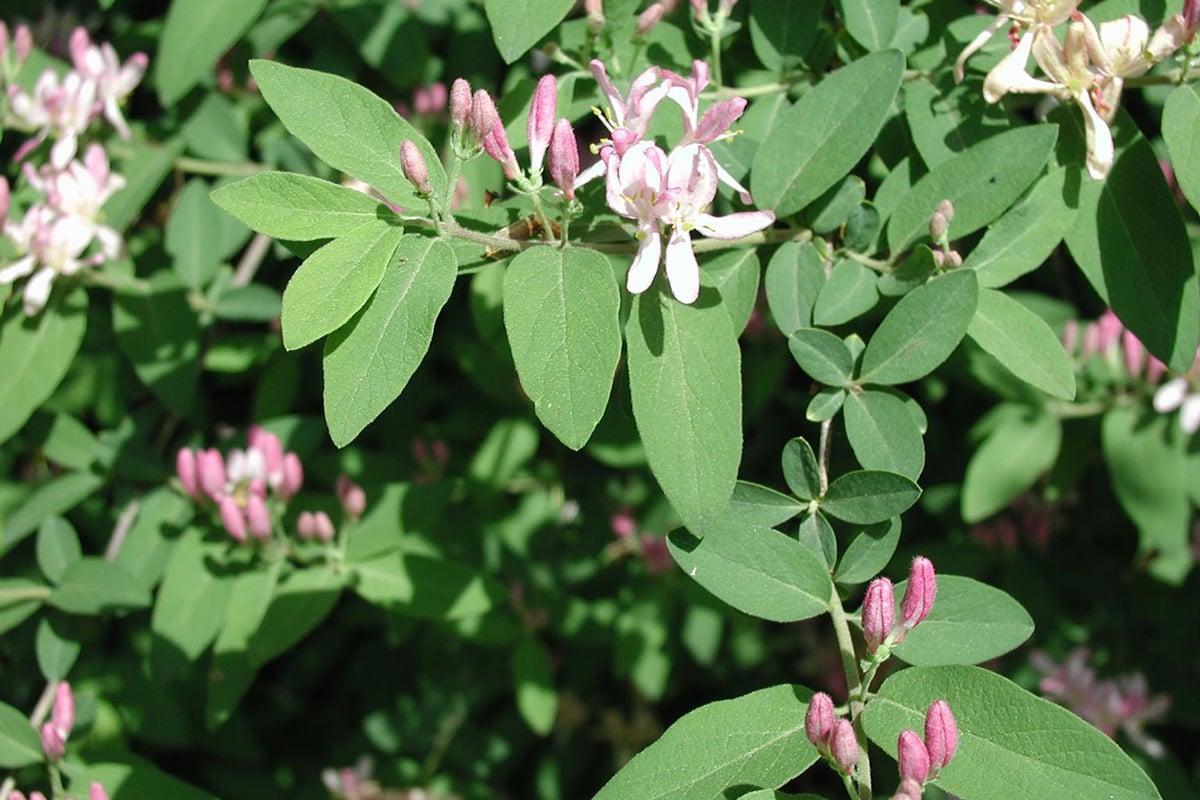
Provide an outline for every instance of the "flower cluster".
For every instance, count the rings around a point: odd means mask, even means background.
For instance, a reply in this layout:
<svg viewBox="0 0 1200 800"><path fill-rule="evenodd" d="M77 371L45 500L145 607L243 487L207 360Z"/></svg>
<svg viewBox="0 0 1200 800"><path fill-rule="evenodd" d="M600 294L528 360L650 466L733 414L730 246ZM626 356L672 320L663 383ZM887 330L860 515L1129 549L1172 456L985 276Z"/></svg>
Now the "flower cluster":
<svg viewBox="0 0 1200 800"><path fill-rule="evenodd" d="M1084 647L1073 649L1059 665L1043 652L1033 652L1029 659L1042 676L1039 687L1044 696L1061 703L1111 737L1120 729L1131 741L1150 756L1158 758L1165 754L1164 745L1146 734L1142 725L1158 720L1166 714L1171 702L1167 695L1150 696L1145 678L1139 672L1114 680L1097 680L1095 672L1089 664L1090 650Z"/></svg>
<svg viewBox="0 0 1200 800"><path fill-rule="evenodd" d="M894 625L894 590L891 581L883 577L877 578L868 585L862 608L861 621L868 652L877 658L886 657L890 646L901 643L910 631L927 617L934 603L937 588L934 567L929 559L918 556L911 563L908 583L901 604L902 619L899 625Z"/></svg>
<svg viewBox="0 0 1200 800"><path fill-rule="evenodd" d="M196 501L214 504L225 531L239 543L247 543L250 536L261 543L270 540L278 519L304 483L303 464L296 453L284 451L279 437L257 425L252 425L247 433L247 449L232 449L226 457L214 448L195 450L184 448L177 452L176 475L183 490ZM326 511L305 511L298 514L295 533L304 541L332 542L337 532L335 524ZM352 523L358 520L367 508L365 491L343 474L337 481L336 494L346 520Z"/></svg>
<svg viewBox="0 0 1200 800"><path fill-rule="evenodd" d="M661 574L671 571L675 563L668 548L666 540L663 536L643 531L639 533L639 527L629 507L622 507L610 519L611 530L616 538L615 546L612 550L614 556L622 555L626 553L636 553L641 555L650 574Z"/></svg>
<svg viewBox="0 0 1200 800"><path fill-rule="evenodd" d="M841 774L850 775L858 762L860 753L856 735L853 725L848 719L837 717L832 700L828 694L822 692L816 694L810 699L805 718L806 736L816 748L821 757L827 759Z"/></svg>
<svg viewBox="0 0 1200 800"><path fill-rule="evenodd" d="M94 45L85 30L77 27L69 42L74 69L61 78L51 69L41 75L32 94L27 94L11 80L32 47L27 28L18 28L12 49L17 59L9 61L8 30L0 26L0 59L10 107L3 124L37 132L35 136L21 146L15 157L21 161L49 137L54 139L49 162L37 168L24 164L25 180L41 196L18 217L10 214L10 188L6 179L0 176L0 230L15 251L16 259L0 268L0 287L27 277L22 297L25 314L36 315L47 303L55 277L68 276L116 257L122 249L121 235L103 223L102 206L126 181L111 171L107 154L98 143L88 147L81 160L77 158L80 136L102 115L125 137L129 133L119 105L140 81L146 66L146 55L137 53L122 65L110 44Z"/></svg>
<svg viewBox="0 0 1200 800"><path fill-rule="evenodd" d="M986 101L996 103L1008 92L1046 94L1076 103L1083 114L1086 136L1088 169L1093 178L1104 179L1111 167L1115 156L1110 124L1116 115L1125 80L1143 75L1169 56L1194 34L1196 26L1194 3L1182 14L1173 15L1152 35L1145 20L1130 14L1097 26L1077 9L1080 0L986 0L1000 11L996 20L960 54L955 66L956 79L962 80L965 61L1002 27L1011 23L1012 52L987 74L983 90ZM1059 42L1053 27L1069 21L1065 42ZM1045 77L1036 77L1026 70L1031 55Z"/></svg>

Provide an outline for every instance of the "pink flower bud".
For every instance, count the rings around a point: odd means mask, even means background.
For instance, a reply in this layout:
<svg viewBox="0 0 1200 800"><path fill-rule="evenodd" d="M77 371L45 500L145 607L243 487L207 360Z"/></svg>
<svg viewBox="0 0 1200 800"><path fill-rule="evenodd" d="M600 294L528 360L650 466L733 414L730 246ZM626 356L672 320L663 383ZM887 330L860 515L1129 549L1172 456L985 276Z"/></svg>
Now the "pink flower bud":
<svg viewBox="0 0 1200 800"><path fill-rule="evenodd" d="M1182 14L1188 41L1190 42L1195 33L1200 27L1200 0L1185 0L1184 6Z"/></svg>
<svg viewBox="0 0 1200 800"><path fill-rule="evenodd" d="M829 749L834 761L842 772L847 774L851 773L859 758L859 747L852 724L847 719L838 719L834 722L829 741Z"/></svg>
<svg viewBox="0 0 1200 800"><path fill-rule="evenodd" d="M584 6L585 12L589 19L597 19L601 22L604 22L603 5L602 0L584 0Z"/></svg>
<svg viewBox="0 0 1200 800"><path fill-rule="evenodd" d="M218 502L218 507L223 526L230 535L240 543L245 543L247 535L245 516L234 498L230 495L223 495Z"/></svg>
<svg viewBox="0 0 1200 800"><path fill-rule="evenodd" d="M498 115L493 100L485 90L480 89L474 93L470 107L470 118L469 123L473 133L481 141L491 132L498 119Z"/></svg>
<svg viewBox="0 0 1200 800"><path fill-rule="evenodd" d="M823 754L828 752L829 739L833 729L836 717L832 700L828 694L822 692L816 694L810 699L805 718L805 728L807 737L812 744Z"/></svg>
<svg viewBox="0 0 1200 800"><path fill-rule="evenodd" d="M911 630L928 616L934 602L937 588L934 567L929 559L919 556L913 560L910 569L908 584L901 603L902 623L905 630Z"/></svg>
<svg viewBox="0 0 1200 800"><path fill-rule="evenodd" d="M360 517L366 508L366 499L364 490L345 475L340 475L337 482L337 493L339 500L346 515L353 519Z"/></svg>
<svg viewBox="0 0 1200 800"><path fill-rule="evenodd" d="M0 228L3 228L7 220L10 207L10 188L6 177L0 176ZM0 54L1 59L3 54Z"/></svg>
<svg viewBox="0 0 1200 800"><path fill-rule="evenodd" d="M901 732L898 742L898 759L899 773L902 780L910 779L923 786L928 777L930 766L930 756L920 737L915 731L906 730Z"/></svg>
<svg viewBox="0 0 1200 800"><path fill-rule="evenodd" d="M314 514L314 527L315 537L321 541L326 543L332 541L335 535L336 531L331 519L324 511L319 511Z"/></svg>
<svg viewBox="0 0 1200 800"><path fill-rule="evenodd" d="M622 508L613 515L610 520L610 526L613 534L619 539L626 539L636 534L637 530L637 526L632 514L628 508Z"/></svg>
<svg viewBox="0 0 1200 800"><path fill-rule="evenodd" d="M68 738L73 728L75 719L75 701L70 683L65 680L57 684L55 695L55 700L51 716L51 723L59 732L64 740Z"/></svg>
<svg viewBox="0 0 1200 800"><path fill-rule="evenodd" d="M24 24L20 24L16 29L13 42L16 56L16 61L17 65L21 65L28 59L32 52L33 48L33 44L32 35L29 27Z"/></svg>
<svg viewBox="0 0 1200 800"><path fill-rule="evenodd" d="M269 432L257 425L251 425L248 434L248 446L259 451L262 455L268 483L274 488L278 488L281 484L283 479L283 449L280 439L274 434Z"/></svg>
<svg viewBox="0 0 1200 800"><path fill-rule="evenodd" d="M429 181L429 174L425 160L416 144L410 140L404 140L400 147L400 154L402 170L406 178L417 188L418 192L424 195L430 195L433 191Z"/></svg>
<svg viewBox="0 0 1200 800"><path fill-rule="evenodd" d="M562 191L565 199L572 200L575 196L574 185L579 172L579 154L577 141L569 121L564 118L559 120L554 127L550 146L549 169L552 178Z"/></svg>
<svg viewBox="0 0 1200 800"><path fill-rule="evenodd" d="M645 9L637 18L635 32L635 36L640 37L645 37L655 28L662 19L665 13L665 8L661 2L656 2Z"/></svg>
<svg viewBox="0 0 1200 800"><path fill-rule="evenodd" d="M958 741L958 730L956 721L947 702L943 700L936 700L927 711L925 721L925 744L929 757L931 769L934 775L950 761L955 753Z"/></svg>
<svg viewBox="0 0 1200 800"><path fill-rule="evenodd" d="M93 782L90 787L89 794L89 800L109 800L108 796L103 786L99 783Z"/></svg>
<svg viewBox="0 0 1200 800"><path fill-rule="evenodd" d="M250 533L260 540L265 540L269 538L271 533L271 519L269 511L264 500L260 495L251 493L248 498L245 513Z"/></svg>
<svg viewBox="0 0 1200 800"><path fill-rule="evenodd" d="M547 74L540 79L535 90L527 122L527 133L532 171L536 173L541 171L547 149L550 145L555 126L556 101L557 97L557 82L554 75Z"/></svg>
<svg viewBox="0 0 1200 800"><path fill-rule="evenodd" d="M1139 339L1131 332L1127 330L1122 333L1121 341L1124 364L1128 375L1132 378L1137 378L1140 374L1145 365L1146 351Z"/></svg>
<svg viewBox="0 0 1200 800"><path fill-rule="evenodd" d="M299 516L297 520L297 534L304 540L310 540L316 537L316 520L314 514L308 511L304 511Z"/></svg>
<svg viewBox="0 0 1200 800"><path fill-rule="evenodd" d="M862 626L868 652L874 653L891 632L894 620L894 590L890 579L880 577L872 581L866 592L862 608Z"/></svg>
<svg viewBox="0 0 1200 800"><path fill-rule="evenodd" d="M472 106L472 129L482 142L485 152L504 167L505 176L512 180L518 176L520 169L507 138L503 125L490 95L485 90L478 90L474 96Z"/></svg>
<svg viewBox="0 0 1200 800"><path fill-rule="evenodd" d="M198 494L199 486L197 473L196 454L189 448L182 448L177 452L176 465L177 476L184 489L191 497L196 498Z"/></svg>
<svg viewBox="0 0 1200 800"><path fill-rule="evenodd" d="M945 216L939 212L935 212L932 216L929 225L929 233L931 238L936 242L941 241L948 233L949 223Z"/></svg>
<svg viewBox="0 0 1200 800"><path fill-rule="evenodd" d="M1146 369L1146 380L1151 385L1157 385L1167 371L1165 364L1156 357L1151 356Z"/></svg>
<svg viewBox="0 0 1200 800"><path fill-rule="evenodd" d="M690 0L693 11L697 19L702 19L707 17L708 13L708 0Z"/></svg>
<svg viewBox="0 0 1200 800"><path fill-rule="evenodd" d="M303 484L303 468L299 457L293 452L289 452L284 455L283 464L283 480L280 487L280 492L285 500L289 500L299 491Z"/></svg>
<svg viewBox="0 0 1200 800"><path fill-rule="evenodd" d="M1068 355L1074 356L1079 342L1079 323L1072 319L1065 323L1062 335L1062 341L1064 348Z"/></svg>
<svg viewBox="0 0 1200 800"><path fill-rule="evenodd" d="M69 50L73 64L76 70L85 74L89 73L87 62L88 51L91 46L91 40L86 30L82 27L75 27L69 39Z"/></svg>
<svg viewBox="0 0 1200 800"><path fill-rule="evenodd" d="M923 794L922 785L910 779L903 779L896 793L892 796L891 800L922 800Z"/></svg>
<svg viewBox="0 0 1200 800"><path fill-rule="evenodd" d="M216 449L198 450L196 457L198 486L212 499L217 500L224 494L226 482L226 475L224 459Z"/></svg>
<svg viewBox="0 0 1200 800"><path fill-rule="evenodd" d="M47 722L42 725L40 731L41 745L45 754L50 761L57 761L61 759L65 751L65 738L51 722Z"/></svg>
<svg viewBox="0 0 1200 800"><path fill-rule="evenodd" d="M452 83L449 101L450 117L453 125L458 129L464 128L469 124L472 110L472 95L469 83L464 78L458 78Z"/></svg>

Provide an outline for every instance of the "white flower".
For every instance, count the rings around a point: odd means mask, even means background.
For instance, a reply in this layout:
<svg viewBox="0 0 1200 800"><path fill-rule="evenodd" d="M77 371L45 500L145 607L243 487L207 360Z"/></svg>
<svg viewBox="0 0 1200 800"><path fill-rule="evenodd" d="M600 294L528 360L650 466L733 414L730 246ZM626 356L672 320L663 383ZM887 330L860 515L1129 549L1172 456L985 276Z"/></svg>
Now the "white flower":
<svg viewBox="0 0 1200 800"><path fill-rule="evenodd" d="M1187 378L1180 377L1170 380L1158 389L1153 400L1153 408L1160 413L1168 413L1180 409L1179 423L1181 428L1188 434L1193 434L1200 429L1200 391L1193 388Z"/></svg>

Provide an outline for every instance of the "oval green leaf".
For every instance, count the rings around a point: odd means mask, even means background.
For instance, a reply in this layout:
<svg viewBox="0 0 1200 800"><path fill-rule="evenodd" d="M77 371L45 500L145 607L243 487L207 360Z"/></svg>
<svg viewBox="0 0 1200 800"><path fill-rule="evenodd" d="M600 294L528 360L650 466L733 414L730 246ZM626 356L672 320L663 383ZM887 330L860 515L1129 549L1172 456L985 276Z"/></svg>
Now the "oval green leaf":
<svg viewBox="0 0 1200 800"><path fill-rule="evenodd" d="M1020 603L1001 590L969 578L951 575L937 575L937 597L927 618L909 632L902 643L892 648L894 655L915 666L931 666L977 664L1004 655L1022 645L1034 631L1034 621ZM896 585L895 596L901 598L907 586L907 580ZM897 599L897 620L901 616Z"/></svg>
<svg viewBox="0 0 1200 800"><path fill-rule="evenodd" d="M74 614L93 615L109 610L138 608L150 605L150 594L134 580L122 567L97 557L86 557L75 562L66 569L58 585L52 592L47 602L65 612Z"/></svg>
<svg viewBox="0 0 1200 800"><path fill-rule="evenodd" d="M867 735L894 758L901 729L921 729L926 709L937 699L947 700L959 724L959 748L953 760L941 771L935 783L945 791L974 800L1010 800L1015 797L1100 798L1107 800L1160 800L1160 795L1148 777L1112 739L1068 710L1033 695L997 673L968 665L905 669L889 677L865 709L863 719Z"/></svg>
<svg viewBox="0 0 1200 800"><path fill-rule="evenodd" d="M170 108L211 71L219 58L235 44L258 17L267 4L267 0L171 0L161 31L157 56L154 60L154 79L162 107Z"/></svg>
<svg viewBox="0 0 1200 800"><path fill-rule="evenodd" d="M835 264L827 280L817 296L813 309L813 320L815 325L832 326L844 324L862 315L875 306L879 299L879 294L876 288L876 274L865 266L851 259L844 259Z"/></svg>
<svg viewBox="0 0 1200 800"><path fill-rule="evenodd" d="M1058 338L1042 318L1011 297L993 289L982 289L979 294L976 311L968 328L967 335L1020 379L1052 396L1067 400L1073 399L1075 395L1074 365Z"/></svg>
<svg viewBox="0 0 1200 800"><path fill-rule="evenodd" d="M388 208L370 195L314 177L282 172L265 172L212 191L211 198L215 204L256 231L275 238L293 241L308 241L345 236L374 221L394 216Z"/></svg>
<svg viewBox="0 0 1200 800"><path fill-rule="evenodd" d="M574 0L485 0L484 5L496 47L506 63L511 64L534 46L560 23L574 5Z"/></svg>
<svg viewBox="0 0 1200 800"><path fill-rule="evenodd" d="M826 280L824 267L820 256L811 243L788 242L780 246L769 262L764 279L764 286L771 315L780 331L786 335L812 324L812 310L815 299Z"/></svg>
<svg viewBox="0 0 1200 800"><path fill-rule="evenodd" d="M984 519L999 511L1032 486L1039 477L1052 466L1058 455L1062 434L1062 424L1055 415L1021 405L1009 404L998 407L983 421L992 426L988 436L968 462L962 488L961 512L965 522L972 523Z"/></svg>
<svg viewBox="0 0 1200 800"><path fill-rule="evenodd" d="M850 379L853 371L853 357L845 343L835 335L825 330L814 328L801 328L790 334L788 342L790 351L798 364L814 381L834 387L844 386Z"/></svg>
<svg viewBox="0 0 1200 800"><path fill-rule="evenodd" d="M844 407L844 417L847 436L856 458L864 468L898 473L915 480L919 477L925 464L925 449L920 427L905 401L888 392L868 389L864 391L848 393Z"/></svg>
<svg viewBox="0 0 1200 800"><path fill-rule="evenodd" d="M922 493L919 486L907 477L889 472L864 470L846 473L840 476L831 483L820 504L823 511L829 515L848 522L867 525L882 522L900 514L913 505Z"/></svg>
<svg viewBox="0 0 1200 800"><path fill-rule="evenodd" d="M862 530L854 539L846 550L838 564L834 578L837 583L847 585L861 584L873 579L887 566L894 554L899 541L902 527L900 518L896 517L888 521L870 526Z"/></svg>
<svg viewBox="0 0 1200 800"><path fill-rule="evenodd" d="M750 482L738 480L730 501L730 514L749 523L766 527L774 527L793 518L803 510L806 506L792 497L765 486Z"/></svg>
<svg viewBox="0 0 1200 800"><path fill-rule="evenodd" d="M45 757L43 753L39 736L28 718L18 710L4 703L0 703L0 768L17 769L43 761Z"/></svg>
<svg viewBox="0 0 1200 800"><path fill-rule="evenodd" d="M805 501L809 501L820 496L821 486L819 468L815 454L807 441L800 437L795 437L786 444L781 457L782 470L788 486L795 495Z"/></svg>

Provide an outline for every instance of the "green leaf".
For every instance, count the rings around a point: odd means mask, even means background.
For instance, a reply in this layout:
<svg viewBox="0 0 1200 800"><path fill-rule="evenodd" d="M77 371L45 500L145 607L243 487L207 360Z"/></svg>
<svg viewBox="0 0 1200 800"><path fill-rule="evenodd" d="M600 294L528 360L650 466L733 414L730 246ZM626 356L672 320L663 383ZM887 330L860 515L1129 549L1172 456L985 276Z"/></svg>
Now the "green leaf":
<svg viewBox="0 0 1200 800"><path fill-rule="evenodd" d="M549 655L541 644L533 638L527 638L512 652L511 665L515 685L516 705L523 719L535 733L544 736L549 734L553 728L558 708L558 700L553 681L553 674Z"/></svg>
<svg viewBox="0 0 1200 800"><path fill-rule="evenodd" d="M1024 198L988 228L982 239L967 256L963 267L976 270L981 286L992 288L1001 287L1034 270L1047 260L1072 226L1077 210L1066 200L1068 169L1060 168L1039 179Z"/></svg>
<svg viewBox="0 0 1200 800"><path fill-rule="evenodd" d="M739 480L736 485L730 503L730 515L756 525L767 527L774 527L793 518L805 509L805 505L793 498L770 488L753 483Z"/></svg>
<svg viewBox="0 0 1200 800"><path fill-rule="evenodd" d="M820 496L821 487L819 467L815 454L807 441L799 436L787 442L782 453L782 468L786 483L795 495L806 502Z"/></svg>
<svg viewBox="0 0 1200 800"><path fill-rule="evenodd" d="M1005 114L998 106L986 103L976 83L956 84L947 70L936 84L922 78L906 82L904 88L904 102L905 118L915 146L926 166L932 169L973 145L1006 128L1008 123Z"/></svg>
<svg viewBox="0 0 1200 800"><path fill-rule="evenodd" d="M1155 355L1174 370L1184 372L1192 366L1200 339L1200 296L1192 251L1180 211L1164 178L1154 150L1123 110L1118 116L1114 132L1118 155L1106 180L1094 181L1085 174L1081 177L1076 223L1065 237L1067 247L1096 292L1110 305L1122 322Z"/></svg>
<svg viewBox="0 0 1200 800"><path fill-rule="evenodd" d="M791 70L799 66L816 40L825 0L809 0L800 4L792 0L757 0L750 8L749 23L750 40L755 53L763 65L768 69L783 72Z"/></svg>
<svg viewBox="0 0 1200 800"><path fill-rule="evenodd" d="M815 325L828 326L841 325L862 315L875 306L879 298L876 286L876 276L870 269L851 259L843 259L835 264L827 280L817 295L813 310L813 320Z"/></svg>
<svg viewBox="0 0 1200 800"><path fill-rule="evenodd" d="M908 294L889 312L871 338L862 357L859 380L864 382L895 384L910 382L930 373L949 357L966 332L976 309L978 290L975 274L971 271L959 270L938 277Z"/></svg>
<svg viewBox="0 0 1200 800"><path fill-rule="evenodd" d="M702 283L711 286L717 290L726 309L730 315L735 333L740 336L749 322L758 299L761 270L757 249L747 248L730 250L701 257L700 262Z"/></svg>
<svg viewBox="0 0 1200 800"><path fill-rule="evenodd" d="M819 291L827 279L822 260L815 247L810 243L789 242L780 246L768 263L764 283L769 308L778 328L786 335L812 324L812 309Z"/></svg>
<svg viewBox="0 0 1200 800"><path fill-rule="evenodd" d="M797 363L814 381L834 387L843 386L850 381L853 371L854 359L845 343L835 335L825 330L814 328L800 328L792 333L788 339L789 349Z"/></svg>
<svg viewBox="0 0 1200 800"><path fill-rule="evenodd" d="M890 111L900 85L904 68L904 57L897 51L885 51L862 58L828 76L779 119L756 153L751 170L751 185L759 207L775 210L780 217L797 212L819 197L852 169L872 145Z"/></svg>
<svg viewBox="0 0 1200 800"><path fill-rule="evenodd" d="M950 226L951 239L962 238L992 222L1019 198L1040 173L1054 147L1058 126L1044 124L1020 127L988 138L944 162L918 181L891 215L887 233L889 248L894 254L903 251L928 234L929 219L942 200L950 200L956 212Z"/></svg>
<svg viewBox="0 0 1200 800"><path fill-rule="evenodd" d="M777 531L726 516L711 526L702 539L697 539L682 528L668 535L668 546L677 563L694 580L722 601L747 614L776 622L789 622L810 618L825 612L832 591L828 571L813 553L795 540Z"/></svg>
<svg viewBox="0 0 1200 800"><path fill-rule="evenodd" d="M314 177L282 172L264 172L213 191L210 199L218 206L256 231L275 238L292 241L308 241L346 236L373 222L391 219L394 215L388 208L370 195Z"/></svg>
<svg viewBox="0 0 1200 800"><path fill-rule="evenodd" d="M819 511L803 516L797 530L796 539L819 559L826 571L830 571L837 560L838 555L836 535L828 519Z"/></svg>
<svg viewBox="0 0 1200 800"><path fill-rule="evenodd" d="M411 270L400 251L404 234L401 228L382 223L373 223L326 244L306 259L291 277L283 293L281 320L284 346L290 350L298 349L340 328L366 304L388 270L399 271Z"/></svg>
<svg viewBox="0 0 1200 800"><path fill-rule="evenodd" d="M44 758L39 736L26 716L16 709L4 703L0 703L0 768L16 769L42 762Z"/></svg>
<svg viewBox="0 0 1200 800"><path fill-rule="evenodd" d="M114 294L113 311L113 326L119 347L132 364L140 380L169 410L180 416L188 415L196 398L196 385L200 370L200 328L198 319L188 300L187 292L170 273L160 272L151 281L152 291L148 293L118 291Z"/></svg>
<svg viewBox="0 0 1200 800"><path fill-rule="evenodd" d="M1074 365L1055 333L1039 316L1011 297L993 289L984 289L979 292L977 310L968 328L967 335L1020 379L1052 396L1071 401L1075 395Z"/></svg>
<svg viewBox="0 0 1200 800"><path fill-rule="evenodd" d="M153 589L163 577L176 542L176 537L191 519L195 509L195 502L166 485L143 494L138 514L122 545L115 561L132 575L138 584L149 590Z"/></svg>
<svg viewBox="0 0 1200 800"><path fill-rule="evenodd" d="M994 427L968 463L963 482L961 508L964 521L971 523L987 518L1005 507L1020 494L1030 488L1053 464L1058 455L1062 433L1061 423L1055 415L1033 408L1016 404L1000 406L993 413Z"/></svg>
<svg viewBox="0 0 1200 800"><path fill-rule="evenodd" d="M657 288L635 297L626 329L632 408L651 469L670 503L687 527L697 532L724 511L734 487L741 456L741 393L740 350L727 312L718 304L712 304L703 292L696 305L683 305Z"/></svg>
<svg viewBox="0 0 1200 800"><path fill-rule="evenodd" d="M1179 187L1194 209L1200 209L1200 143L1194 133L1200 126L1200 97L1195 86L1181 85L1174 89L1168 97L1162 111L1162 134Z"/></svg>
<svg viewBox="0 0 1200 800"><path fill-rule="evenodd" d="M38 487L15 512L10 515L5 526L2 542L5 549L10 548L35 531L46 521L73 508L100 488L104 483L104 478L92 472L82 471L66 473L55 477Z"/></svg>
<svg viewBox="0 0 1200 800"><path fill-rule="evenodd" d="M0 635L20 624L39 609L45 599L49 596L51 588L43 584L23 578L0 578Z"/></svg>
<svg viewBox="0 0 1200 800"><path fill-rule="evenodd" d="M82 650L82 643L62 635L55 628L49 617L44 617L39 624L36 636L36 655L40 670L47 681L60 681L65 680Z"/></svg>
<svg viewBox="0 0 1200 800"><path fill-rule="evenodd" d="M821 509L829 515L848 522L867 525L882 522L898 515L913 505L921 494L920 488L909 478L890 472L864 470L846 473L833 480L821 502Z"/></svg>
<svg viewBox="0 0 1200 800"><path fill-rule="evenodd" d="M593 800L694 800L727 796L725 789L735 786L779 787L817 761L817 753L804 734L804 718L811 691L795 685L778 685L733 699L711 703L689 712L673 724L659 739L636 756L594 796ZM681 764L704 765L693 769L679 769Z"/></svg>
<svg viewBox="0 0 1200 800"><path fill-rule="evenodd" d="M869 738L894 757L900 730L921 728L926 710L937 699L948 701L959 727L958 749L953 760L942 770L934 783L944 791L975 800L1010 800L1015 797L1104 798L1108 800L1157 800L1161 797L1147 776L1112 739L1068 710L1030 694L999 674L970 665L904 669L885 680L876 698L868 702L862 719Z"/></svg>
<svg viewBox="0 0 1200 800"><path fill-rule="evenodd" d="M281 294L274 288L258 283L229 288L221 293L214 304L213 312L216 318L233 321L256 322L270 322L280 317L282 304Z"/></svg>
<svg viewBox="0 0 1200 800"><path fill-rule="evenodd" d="M392 611L422 618L451 620L477 617L489 611L504 599L506 591L492 578L469 565L392 551L354 565L357 580L352 587L366 601Z"/></svg>
<svg viewBox="0 0 1200 800"><path fill-rule="evenodd" d="M94 782L103 786L110 797L119 800L123 798L170 798L174 800L218 800L215 796L180 780L158 769L149 762L128 754L119 757L112 755L106 757L128 763L81 763L75 760L75 756L69 754L63 765L64 772L69 775L74 786L89 786Z"/></svg>
<svg viewBox="0 0 1200 800"><path fill-rule="evenodd" d="M1193 565L1189 549L1193 513L1188 500L1189 472L1183 437L1175 429L1175 418L1156 414L1136 405L1117 405L1104 414L1101 429L1102 449L1116 496L1121 506L1139 528L1141 552L1155 554L1148 567L1156 576L1173 583L1181 582Z"/></svg>
<svg viewBox="0 0 1200 800"><path fill-rule="evenodd" d="M822 422L835 416L842 408L848 392L844 388L826 387L817 392L813 397L806 410L806 419L812 422Z"/></svg>
<svg viewBox="0 0 1200 800"><path fill-rule="evenodd" d="M191 153L208 160L234 162L247 160L248 154L249 127L247 118L233 102L222 94L214 92L205 95L180 129L180 133Z"/></svg>
<svg viewBox="0 0 1200 800"><path fill-rule="evenodd" d="M216 638L225 620L226 608L234 582L229 571L222 569L215 571L208 564L220 565L225 559L226 544L206 543L203 531L198 528L189 528L178 541L168 563L154 606L150 626L155 635L151 653L153 677L158 682L186 676L194 663Z"/></svg>
<svg viewBox="0 0 1200 800"><path fill-rule="evenodd" d="M920 429L905 401L890 392L868 389L860 392L849 392L844 407L844 415L847 437L858 461L864 468L898 473L914 480L918 479L925 465L925 449Z"/></svg>
<svg viewBox="0 0 1200 800"><path fill-rule="evenodd" d="M181 155L184 148L181 137L174 137L164 142L153 142L135 141L128 144L130 155L123 159L116 160L112 170L122 175L126 181L125 187L116 192L103 206L106 223L118 231L123 231L139 217L166 177L174 168L176 159Z"/></svg>
<svg viewBox="0 0 1200 800"><path fill-rule="evenodd" d="M866 189L864 181L856 175L850 175L837 184L810 205L806 214L810 221L809 226L816 234L827 235L836 231L846 224L851 214L866 200Z"/></svg>
<svg viewBox="0 0 1200 800"><path fill-rule="evenodd" d="M76 470L87 469L95 463L100 446L96 437L88 427L71 415L64 413L58 413L51 416L41 418L46 422L44 437L40 437L33 431L37 421L27 429L33 439L39 439L38 444L47 459L63 467Z"/></svg>
<svg viewBox="0 0 1200 800"><path fill-rule="evenodd" d="M212 281L222 258L215 245L226 219L210 198L209 184L202 179L194 178L185 184L177 199L165 226L164 247L173 260L172 267L185 287L198 290L207 286Z"/></svg>
<svg viewBox="0 0 1200 800"><path fill-rule="evenodd" d="M888 521L870 526L862 530L853 540L838 563L834 579L838 584L851 585L864 583L876 577L890 562L898 544L902 527L899 516Z"/></svg>
<svg viewBox="0 0 1200 800"><path fill-rule="evenodd" d="M476 451L467 470L469 476L474 480L501 490L536 454L538 446L538 429L526 419L520 418L501 419L493 426Z"/></svg>
<svg viewBox="0 0 1200 800"><path fill-rule="evenodd" d="M36 554L39 567L46 578L53 582L58 582L69 566L82 558L82 549L78 535L73 527L67 520L56 516L43 521L38 531Z"/></svg>
<svg viewBox="0 0 1200 800"><path fill-rule="evenodd" d="M393 255L394 266L386 272L373 297L351 321L328 338L324 354L324 401L326 418L332 440L340 447L350 442L399 395L428 350L437 316L449 297L457 274L457 267L452 250L440 240L406 234Z"/></svg>
<svg viewBox="0 0 1200 800"><path fill-rule="evenodd" d="M905 661L916 666L931 666L977 664L1004 655L1022 645L1034 631L1034 621L1019 603L1003 591L969 578L951 575L937 575L937 596L927 618L910 631L902 643L892 648L892 652ZM895 595L900 599L908 585L906 580L896 586ZM897 618L899 618L899 600L897 600Z"/></svg>
<svg viewBox="0 0 1200 800"><path fill-rule="evenodd" d="M889 45L895 35L900 5L899 0L838 0L841 16L847 32L860 44L868 50L873 52L881 50Z"/></svg>
<svg viewBox="0 0 1200 800"><path fill-rule="evenodd" d="M235 44L258 17L267 4L267 0L172 0L160 35L157 56L154 60L154 80L161 104L170 108L193 87L211 72L218 59Z"/></svg>
<svg viewBox="0 0 1200 800"><path fill-rule="evenodd" d="M574 0L485 0L484 5L495 44L505 62L511 64L535 45L561 22L574 5Z"/></svg>
<svg viewBox="0 0 1200 800"><path fill-rule="evenodd" d="M250 640L261 625L276 589L282 564L275 562L269 565L261 564L235 575L226 607L224 622L213 646L214 653L208 677L208 689L205 712L209 729L215 729L226 721L252 682L257 668L251 663L249 652Z"/></svg>
<svg viewBox="0 0 1200 800"><path fill-rule="evenodd" d="M332 75L261 60L250 61L250 69L265 99L287 129L329 165L365 182L393 202L403 207L424 208L426 204L403 174L398 150L403 141L410 140L416 144L426 162L430 183L437 197L444 193L446 180L438 154L421 134L395 112L390 103L351 81Z"/></svg>
<svg viewBox="0 0 1200 800"><path fill-rule="evenodd" d="M98 557L85 557L69 566L48 599L49 604L71 614L94 615L109 610L149 607L151 601L149 595L122 567Z"/></svg>
<svg viewBox="0 0 1200 800"><path fill-rule="evenodd" d="M504 278L504 321L517 372L526 395L533 401L539 420L568 447L577 451L587 442L606 409L622 346L619 316L621 302L620 293L608 260L594 251L575 248L534 247L519 253L508 265Z"/></svg>
<svg viewBox="0 0 1200 800"><path fill-rule="evenodd" d="M32 414L43 404L66 374L82 341L87 322L87 292L79 287L57 303L52 303L35 318L27 318L16 304L11 305L0 324L0 407L5 411L0 416L0 443L21 429Z"/></svg>

